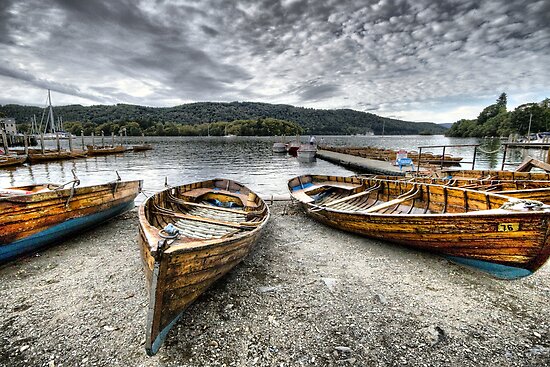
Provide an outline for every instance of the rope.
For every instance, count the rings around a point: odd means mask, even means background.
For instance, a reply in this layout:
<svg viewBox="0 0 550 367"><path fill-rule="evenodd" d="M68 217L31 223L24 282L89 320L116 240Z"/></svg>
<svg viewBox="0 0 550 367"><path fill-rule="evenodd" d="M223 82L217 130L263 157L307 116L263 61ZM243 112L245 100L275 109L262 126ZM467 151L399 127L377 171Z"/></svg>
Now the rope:
<svg viewBox="0 0 550 367"><path fill-rule="evenodd" d="M483 153L488 154L492 154L496 153L501 150L502 146L499 146L496 150L490 151L486 151L480 147L478 147L478 150L482 152Z"/></svg>
<svg viewBox="0 0 550 367"><path fill-rule="evenodd" d="M501 206L501 209L512 210L539 210L544 208L545 207L544 203L543 203L539 201L527 199L516 199L518 200L509 201L505 203Z"/></svg>

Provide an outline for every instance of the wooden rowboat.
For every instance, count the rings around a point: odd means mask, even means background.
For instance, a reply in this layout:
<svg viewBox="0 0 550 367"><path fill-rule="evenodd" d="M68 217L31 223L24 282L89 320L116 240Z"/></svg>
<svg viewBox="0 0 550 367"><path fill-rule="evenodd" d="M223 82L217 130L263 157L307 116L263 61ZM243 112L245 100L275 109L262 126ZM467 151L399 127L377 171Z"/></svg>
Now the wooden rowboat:
<svg viewBox="0 0 550 367"><path fill-rule="evenodd" d="M27 157L28 156L16 156L4 155L0 155L0 167L10 167L22 164L26 161Z"/></svg>
<svg viewBox="0 0 550 367"><path fill-rule="evenodd" d="M185 309L211 285L238 264L249 252L259 237L262 228L268 220L269 210L264 201L243 185L227 179L214 179L207 181L169 188L150 197L139 207L139 240L149 294L149 305L146 330L146 350L149 355L153 355L158 351L168 332L181 316Z"/></svg>
<svg viewBox="0 0 550 367"><path fill-rule="evenodd" d="M134 206L134 200L141 188L141 181L116 181L106 184L82 187L77 187L78 179L64 185L44 184L0 189L0 264L24 254L34 252L45 246L57 243L62 239L88 228L130 209Z"/></svg>
<svg viewBox="0 0 550 367"><path fill-rule="evenodd" d="M108 155L113 154L117 154L124 153L127 149L123 146L101 147L94 146L88 145L87 148L87 152L88 156Z"/></svg>
<svg viewBox="0 0 550 367"><path fill-rule="evenodd" d="M530 275L543 265L550 255L550 207L538 201L524 200L493 193L424 183L348 177L320 176L300 176L290 180L288 185L292 197L300 202L307 211L308 215L321 222L334 227L363 235L445 255L453 261L479 268L501 278L513 279Z"/></svg>
<svg viewBox="0 0 550 367"><path fill-rule="evenodd" d="M28 153L28 159L30 163L38 163L51 161L71 159L84 158L86 157L86 152L79 150L73 151L60 151L41 153Z"/></svg>

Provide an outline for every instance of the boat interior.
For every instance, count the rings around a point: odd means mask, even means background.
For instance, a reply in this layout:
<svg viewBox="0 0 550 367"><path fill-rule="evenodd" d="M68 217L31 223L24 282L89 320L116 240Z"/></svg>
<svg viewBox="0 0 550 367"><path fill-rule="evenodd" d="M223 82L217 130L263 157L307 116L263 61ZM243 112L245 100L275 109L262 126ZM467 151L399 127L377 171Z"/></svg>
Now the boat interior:
<svg viewBox="0 0 550 367"><path fill-rule="evenodd" d="M161 235L167 235L163 232L170 224L177 230L180 242L228 238L243 232L253 230L265 221L268 211L267 207L259 197L242 185L230 180L211 180L205 182L181 186L162 191L146 204L146 217L150 224L156 227L161 231Z"/></svg>
<svg viewBox="0 0 550 367"><path fill-rule="evenodd" d="M497 209L508 201L507 197L486 192L410 181L398 180L369 179L354 177L306 176L301 176L289 181L289 187L294 198L308 205L312 211L329 210L365 214L369 213L386 214L427 214L460 213L482 210Z"/></svg>

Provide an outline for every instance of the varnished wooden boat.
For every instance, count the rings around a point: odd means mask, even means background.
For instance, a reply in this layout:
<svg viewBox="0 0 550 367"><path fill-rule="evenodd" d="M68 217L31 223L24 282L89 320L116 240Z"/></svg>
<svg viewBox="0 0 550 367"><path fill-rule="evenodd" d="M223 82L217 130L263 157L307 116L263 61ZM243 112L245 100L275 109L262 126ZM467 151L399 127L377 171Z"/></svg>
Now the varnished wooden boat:
<svg viewBox="0 0 550 367"><path fill-rule="evenodd" d="M146 331L146 350L149 355L153 355L158 351L168 332L189 305L211 285L238 264L249 252L260 235L260 231L269 218L269 210L266 204L254 193L244 186L234 181L223 179L214 179L207 181L185 185L164 190L147 199L139 208L139 240L149 294L149 304Z"/></svg>
<svg viewBox="0 0 550 367"><path fill-rule="evenodd" d="M352 177L312 176L300 176L290 180L288 185L292 197L304 206L310 216L328 225L355 233L441 254L454 261L482 269L498 277L510 279L523 277L531 274L543 265L550 255L550 239L548 235L550 222L550 207L538 201L522 200L499 194L433 184Z"/></svg>
<svg viewBox="0 0 550 367"><path fill-rule="evenodd" d="M62 239L108 219L130 209L134 206L134 199L141 189L141 181L117 181L106 184L82 187L78 187L76 180L67 185L58 185L50 184L15 187L0 189L0 264L27 253L34 252L45 246L57 243Z"/></svg>
<svg viewBox="0 0 550 367"><path fill-rule="evenodd" d="M86 158L86 152L79 150L73 151L60 151L41 153L28 153L28 159L30 163L39 163L43 162L61 160L82 158Z"/></svg>
<svg viewBox="0 0 550 367"><path fill-rule="evenodd" d="M123 146L101 147L100 147L88 145L87 148L87 152L88 156L108 155L113 154L117 154L124 153L127 149Z"/></svg>
<svg viewBox="0 0 550 367"><path fill-rule="evenodd" d="M27 157L26 156L4 155L0 155L0 167L10 167L22 164L26 161Z"/></svg>

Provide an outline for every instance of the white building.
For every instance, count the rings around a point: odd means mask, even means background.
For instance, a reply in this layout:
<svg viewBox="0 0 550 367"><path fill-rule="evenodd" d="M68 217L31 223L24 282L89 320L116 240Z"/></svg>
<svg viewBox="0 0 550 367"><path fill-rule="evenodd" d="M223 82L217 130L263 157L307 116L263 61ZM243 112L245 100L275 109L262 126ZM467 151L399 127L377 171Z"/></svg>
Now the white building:
<svg viewBox="0 0 550 367"><path fill-rule="evenodd" d="M16 122L14 118L0 118L0 130L4 130L8 135L13 135L17 134Z"/></svg>

